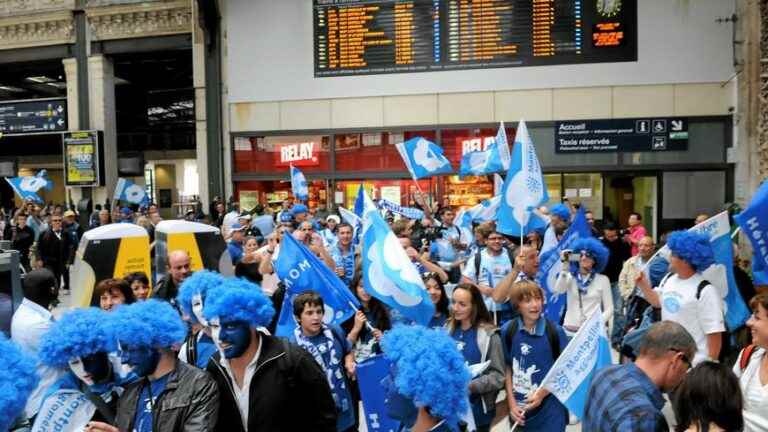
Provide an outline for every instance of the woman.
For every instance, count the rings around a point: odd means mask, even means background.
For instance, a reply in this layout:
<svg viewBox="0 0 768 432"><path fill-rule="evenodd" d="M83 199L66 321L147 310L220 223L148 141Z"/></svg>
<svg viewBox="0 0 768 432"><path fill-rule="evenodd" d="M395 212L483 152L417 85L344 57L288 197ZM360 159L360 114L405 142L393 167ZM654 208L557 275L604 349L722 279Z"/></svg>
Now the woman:
<svg viewBox="0 0 768 432"><path fill-rule="evenodd" d="M258 253L258 241L256 237L252 236L247 236L244 241L244 251L242 259L235 265L235 276L245 278L251 282L259 284L261 283L263 278L259 270L259 263L262 255Z"/></svg>
<svg viewBox="0 0 768 432"><path fill-rule="evenodd" d="M750 302L753 313L747 323L751 331L753 345L748 346L741 352L733 370L738 378L744 401L744 411L745 431L750 432L768 430L768 356L765 352L768 348L768 294L758 294Z"/></svg>
<svg viewBox="0 0 768 432"><path fill-rule="evenodd" d="M447 323L448 332L455 341L466 362L470 365L491 361L489 365L480 375L473 378L469 385L470 401L478 432L489 431L496 411L495 404L498 393L504 386L504 356L501 341L496 329L492 324L491 316L486 307L482 295L476 286L468 284L459 284L454 288L453 297L452 314Z"/></svg>
<svg viewBox="0 0 768 432"><path fill-rule="evenodd" d="M341 221L339 216L335 215L329 215L326 219L326 228L319 232L323 240L324 244L326 248L330 248L336 244L338 240L337 235L337 226Z"/></svg>
<svg viewBox="0 0 768 432"><path fill-rule="evenodd" d="M149 280L147 276L144 272L135 272L127 275L124 279L129 285L134 296L137 301L142 301L147 299L149 294Z"/></svg>
<svg viewBox="0 0 768 432"><path fill-rule="evenodd" d="M678 423L675 432L738 432L744 430L744 420L742 416L743 401L739 386L739 382L732 372L724 365L712 362L706 361L693 368L686 376L684 380L675 391L673 398L673 406Z"/></svg>
<svg viewBox="0 0 768 432"><path fill-rule="evenodd" d="M98 306L103 310L108 312L113 310L118 306L124 304L133 304L136 300L130 286L124 279L105 279L98 283L94 289L91 306Z"/></svg>
<svg viewBox="0 0 768 432"><path fill-rule="evenodd" d="M587 321L598 308L602 307L602 318L605 323L609 325L613 312L612 292L609 279L604 275L600 274L607 265L609 255L609 251L599 240L592 238L584 238L574 241L572 251L563 251L561 258L564 270L560 272L552 290L557 293L566 293L567 299L567 307L563 327L569 337L573 337L583 323Z"/></svg>
<svg viewBox="0 0 768 432"><path fill-rule="evenodd" d="M358 274L353 279L350 285L350 289L363 306L354 317L346 321L342 326L347 334L347 338L352 345L356 363L359 363L381 352L379 343L383 333L391 328L391 321L386 307L377 299L372 297L364 288L362 275Z"/></svg>
<svg viewBox="0 0 768 432"><path fill-rule="evenodd" d="M423 273L422 278L431 300L435 307L435 313L430 321L426 326L430 328L439 328L444 326L449 316L449 302L445 290L443 282L437 274L429 272L431 273Z"/></svg>

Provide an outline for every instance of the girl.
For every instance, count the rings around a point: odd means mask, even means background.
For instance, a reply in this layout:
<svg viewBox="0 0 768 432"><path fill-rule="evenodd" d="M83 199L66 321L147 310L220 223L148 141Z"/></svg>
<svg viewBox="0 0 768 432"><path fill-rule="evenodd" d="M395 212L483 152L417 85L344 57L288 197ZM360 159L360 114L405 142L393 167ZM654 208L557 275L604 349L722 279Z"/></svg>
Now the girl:
<svg viewBox="0 0 768 432"><path fill-rule="evenodd" d="M432 302L435 306L435 314L427 325L428 328L439 328L444 326L450 313L449 310L449 303L442 280L440 278L436 273L425 273L421 276L426 287Z"/></svg>

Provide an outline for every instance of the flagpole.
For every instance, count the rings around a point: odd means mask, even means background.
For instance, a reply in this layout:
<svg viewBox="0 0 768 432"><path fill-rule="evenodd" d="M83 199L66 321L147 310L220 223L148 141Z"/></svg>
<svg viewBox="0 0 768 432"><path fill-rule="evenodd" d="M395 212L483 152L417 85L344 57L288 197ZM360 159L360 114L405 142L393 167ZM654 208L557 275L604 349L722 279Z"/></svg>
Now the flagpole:
<svg viewBox="0 0 768 432"><path fill-rule="evenodd" d="M360 310L352 301L348 300L348 304L357 312L361 311ZM365 324L366 326L372 333L374 329L368 321L366 319Z"/></svg>
<svg viewBox="0 0 768 432"><path fill-rule="evenodd" d="M737 236L741 229L741 226L738 226L731 235L731 239L733 239Z"/></svg>

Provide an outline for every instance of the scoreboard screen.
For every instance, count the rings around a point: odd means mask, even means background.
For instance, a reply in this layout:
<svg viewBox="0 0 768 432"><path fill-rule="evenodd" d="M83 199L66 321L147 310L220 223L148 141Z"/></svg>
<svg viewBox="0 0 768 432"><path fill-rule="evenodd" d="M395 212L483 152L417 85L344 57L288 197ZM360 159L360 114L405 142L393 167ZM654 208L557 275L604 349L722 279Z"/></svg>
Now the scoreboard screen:
<svg viewBox="0 0 768 432"><path fill-rule="evenodd" d="M313 0L314 44L314 68L316 77L394 73L406 73L466 69L630 61L637 61L637 0Z"/></svg>

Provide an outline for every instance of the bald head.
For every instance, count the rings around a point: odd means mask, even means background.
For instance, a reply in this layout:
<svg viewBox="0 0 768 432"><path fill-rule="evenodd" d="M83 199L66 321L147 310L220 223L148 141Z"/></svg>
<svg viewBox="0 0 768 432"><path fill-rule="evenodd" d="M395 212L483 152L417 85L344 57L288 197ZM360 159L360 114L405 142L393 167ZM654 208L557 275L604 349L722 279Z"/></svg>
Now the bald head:
<svg viewBox="0 0 768 432"><path fill-rule="evenodd" d="M530 245L524 245L520 248L519 255L523 258L518 258L523 260L522 271L524 273L530 278L535 278L536 275L539 269L539 257L538 252L536 248Z"/></svg>
<svg viewBox="0 0 768 432"><path fill-rule="evenodd" d="M655 246L653 238L649 236L645 236L639 240L638 244L638 248L639 254L644 260L648 260L652 256L654 252Z"/></svg>
<svg viewBox="0 0 768 432"><path fill-rule="evenodd" d="M186 251L180 250L170 251L168 258L168 270L175 285L177 286L191 274L190 256Z"/></svg>

